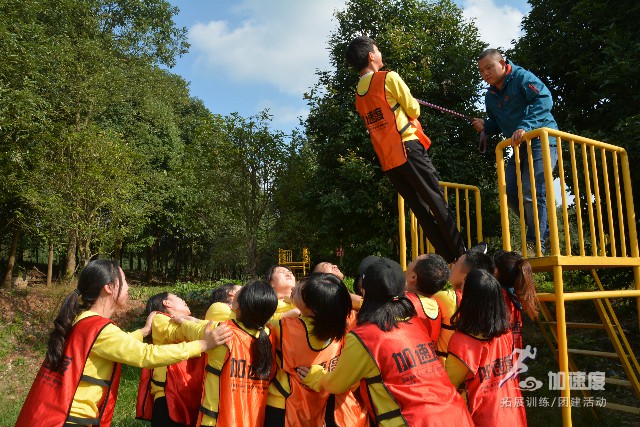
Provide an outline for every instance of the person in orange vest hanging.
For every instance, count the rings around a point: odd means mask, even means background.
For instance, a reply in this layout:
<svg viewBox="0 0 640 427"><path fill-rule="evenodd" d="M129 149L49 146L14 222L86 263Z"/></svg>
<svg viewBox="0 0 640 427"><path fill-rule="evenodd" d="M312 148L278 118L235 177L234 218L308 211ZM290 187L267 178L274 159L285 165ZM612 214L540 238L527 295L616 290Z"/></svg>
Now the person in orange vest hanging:
<svg viewBox="0 0 640 427"><path fill-rule="evenodd" d="M224 328L213 330L210 324L206 325L205 330L200 339L185 343L166 345L143 344L143 337L150 333L152 316L148 317L147 322L143 328L132 333L125 333L109 319L115 310L124 306L128 299L128 285L123 272L117 262L106 260L93 260L84 267L79 276L76 289L66 297L54 322L54 329L50 335L45 360L37 374L17 420L16 427L88 425L110 426L118 391L122 363L145 368L151 368L169 365L194 357L225 342L228 337Z"/></svg>
<svg viewBox="0 0 640 427"><path fill-rule="evenodd" d="M136 410L136 418L151 421L151 427L172 427L195 426L198 417L199 403L201 396L205 362L203 356L182 361L172 365L158 367L154 369L142 369L139 386ZM146 313L158 312L153 319L150 336L153 344L169 344L173 343L168 336L171 324L170 319L174 316L191 316L191 311L186 302L176 295L168 292L163 292L150 297L146 306Z"/></svg>
<svg viewBox="0 0 640 427"><path fill-rule="evenodd" d="M437 253L449 263L453 262L465 252L464 241L457 229L456 223L448 207L439 184L437 173L427 153L431 142L423 131L419 121L420 107L403 80L395 71L379 71L383 68L382 55L373 39L361 35L351 41L346 49L345 56L350 65L354 67L360 76L356 96L356 108L368 130L382 169L416 216L421 227Z"/></svg>
<svg viewBox="0 0 640 427"><path fill-rule="evenodd" d="M358 385L368 411L377 426L456 426L460 427L474 426L463 399L456 391L435 352L435 348L423 323L417 320L415 308L405 295L405 275L399 264L391 260L379 257L370 261L360 279L364 300L358 315L358 324L345 338L344 348L333 371L329 372L320 365L302 366L296 369L304 384L318 391L341 393Z"/></svg>
<svg viewBox="0 0 640 427"><path fill-rule="evenodd" d="M407 285L407 296L414 305L418 316L424 323L429 333L429 337L435 344L440 336L442 318L438 303L433 297L434 294L442 290L447 283L450 273L447 263L442 257L436 254L423 254L414 259L407 267L405 274Z"/></svg>
<svg viewBox="0 0 640 427"><path fill-rule="evenodd" d="M349 291L340 278L332 273L313 273L298 282L292 291L292 300L301 313L300 318L286 318L270 322L277 342L278 372L270 387L264 427L298 426L333 426L352 427L363 426L368 423L367 414L351 391L334 396L326 392L317 392L304 386L297 374L296 368L300 366L321 365L330 371L334 368L343 346L343 339L347 329L347 320L352 310L352 301Z"/></svg>
<svg viewBox="0 0 640 427"><path fill-rule="evenodd" d="M208 360L205 369L204 387L197 426L229 426L262 427L265 419L265 410L269 385L276 373L275 350L275 339L268 325L278 306L278 299L271 285L267 282L255 280L243 286L236 294L232 304L232 308L237 318L223 322L232 333L231 339L222 346L207 353ZM206 321L192 321L176 315L172 320L180 324L181 333L188 339L196 339L205 333Z"/></svg>
<svg viewBox="0 0 640 427"><path fill-rule="evenodd" d="M491 273L477 268L466 275L464 287L464 297L453 318L453 322L457 329L449 341L447 358L445 364L446 371L454 386L464 388L468 401L468 407L476 427L488 427L508 425L512 427L525 427L527 423L525 407L516 403L522 396L518 383L517 364L514 355L513 337L510 331L508 314L501 286Z"/></svg>

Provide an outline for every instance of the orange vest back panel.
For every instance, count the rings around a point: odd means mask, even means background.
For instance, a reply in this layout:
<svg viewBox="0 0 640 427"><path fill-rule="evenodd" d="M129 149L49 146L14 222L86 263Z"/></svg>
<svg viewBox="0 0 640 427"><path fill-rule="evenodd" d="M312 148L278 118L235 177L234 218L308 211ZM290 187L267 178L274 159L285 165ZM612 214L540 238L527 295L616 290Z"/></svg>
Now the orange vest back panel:
<svg viewBox="0 0 640 427"><path fill-rule="evenodd" d="M68 421L79 423L98 425L102 427L110 426L118 390L121 371L120 364L115 364L111 378L103 379L83 377L84 368L93 344L104 327L112 322L107 318L97 315L84 318L77 322L66 336L62 367L56 371L52 371L45 360L36 376L17 420L16 427L30 427L38 425L45 425L53 427L61 426ZM81 380L85 381L102 383L104 390L102 401L97 403L100 410L97 419L84 419L80 420L69 416L75 393Z"/></svg>
<svg viewBox="0 0 640 427"><path fill-rule="evenodd" d="M324 425L325 411L329 392L317 392L303 385L296 372L296 368L302 366L321 365L328 371L332 371L335 367L343 345L342 340L329 343L323 350L314 350L311 346L307 328L304 322L298 318L285 318L280 321L283 362L283 369L288 375L291 392L286 398L285 411L285 426L307 426ZM336 396L336 407L334 417L340 426L357 426L359 420L365 421L366 417L357 401L353 397L345 396L352 393Z"/></svg>
<svg viewBox="0 0 640 427"><path fill-rule="evenodd" d="M263 378L256 377L251 367L255 364L251 352L251 344L257 339L239 327L235 319L223 323L228 325L232 333L232 337L225 345L228 349L227 357L221 370L217 372L211 366L207 365L205 378L210 375L220 375L219 392L219 409L217 413L201 405L198 426L204 412L217 419L216 426L221 427L235 426L262 427L264 423L265 409L269 385L275 374L275 350L274 333L270 334L272 357L273 362L270 374Z"/></svg>
<svg viewBox="0 0 640 427"><path fill-rule="evenodd" d="M408 322L400 322L397 328L384 333L374 324L359 325L351 333L355 335L367 350L381 372L380 377L366 378L361 381L361 392L370 406L370 412L375 415L376 422L393 418L402 418L407 425L434 426L472 426L471 418L465 406L464 401L452 385L435 351L435 344L429 340L425 326L415 318ZM376 408L368 389L373 383L382 383L389 394L389 398L399 405L399 410L382 413Z"/></svg>
<svg viewBox="0 0 640 427"><path fill-rule="evenodd" d="M512 427L527 426L525 407L503 407L501 398L507 398L512 401L521 395L517 380L517 375L500 385L500 383L514 367L513 342L512 334L508 332L498 337L488 340L479 339L458 331L454 334L449 343L449 353L462 361L471 371L465 380L465 387L467 391L468 406L476 426L497 426L508 425Z"/></svg>

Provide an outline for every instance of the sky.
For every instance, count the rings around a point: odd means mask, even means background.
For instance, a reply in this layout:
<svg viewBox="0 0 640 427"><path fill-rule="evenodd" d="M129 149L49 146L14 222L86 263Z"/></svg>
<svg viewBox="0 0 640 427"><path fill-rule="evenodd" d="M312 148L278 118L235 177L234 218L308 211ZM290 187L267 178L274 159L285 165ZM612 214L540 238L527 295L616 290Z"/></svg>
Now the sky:
<svg viewBox="0 0 640 427"><path fill-rule="evenodd" d="M267 108L273 116L272 128L288 132L299 124L300 118L306 118L309 110L302 96L317 81L316 70L330 70L327 40L337 24L333 17L333 12L344 8L345 0L168 0L181 11L175 18L176 26L188 28L189 53L179 58L176 65L171 71L183 77L190 85L190 94L202 100L207 108L215 114L228 115L234 111L247 118ZM462 8L466 19L475 20L481 39L493 47L509 48L520 35L520 22L530 9L525 0L454 0Z"/></svg>

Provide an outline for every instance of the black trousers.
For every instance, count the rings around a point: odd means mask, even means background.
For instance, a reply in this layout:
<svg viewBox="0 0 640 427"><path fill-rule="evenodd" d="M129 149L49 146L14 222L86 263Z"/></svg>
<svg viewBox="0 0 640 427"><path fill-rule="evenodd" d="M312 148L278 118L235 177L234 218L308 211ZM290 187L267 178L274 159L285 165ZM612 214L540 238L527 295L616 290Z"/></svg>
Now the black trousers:
<svg viewBox="0 0 640 427"><path fill-rule="evenodd" d="M166 397L162 397L155 400L154 402L151 425L153 427L186 427L184 424L178 423L170 419L167 403Z"/></svg>
<svg viewBox="0 0 640 427"><path fill-rule="evenodd" d="M445 201L444 196L438 181L437 173L424 147L418 140L412 140L405 143L407 154L407 162L400 166L386 171L386 174L415 215L426 236L435 249L436 253L440 255L449 263L461 256L466 250L463 239L457 229L455 220Z"/></svg>

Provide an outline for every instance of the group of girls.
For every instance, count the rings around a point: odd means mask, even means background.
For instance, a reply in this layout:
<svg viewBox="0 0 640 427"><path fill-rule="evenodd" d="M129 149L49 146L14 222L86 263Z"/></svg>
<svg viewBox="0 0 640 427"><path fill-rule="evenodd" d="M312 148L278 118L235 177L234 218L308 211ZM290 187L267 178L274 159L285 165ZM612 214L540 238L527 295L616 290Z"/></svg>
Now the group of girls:
<svg viewBox="0 0 640 427"><path fill-rule="evenodd" d="M497 386L501 378L494 368L499 360L506 367L510 366L514 345L521 345L522 312L536 316L535 291L528 263L516 253L502 252L495 254L496 274L477 269L467 272L453 323L457 329L451 338L445 363L435 354L442 316L429 299L440 290L449 277L437 258L410 265L406 275L395 261L369 256L360 265L355 286L364 298L353 297L333 268L332 273L313 273L297 283L286 267L273 266L266 281L253 281L241 287L225 286L205 317L216 321L192 319L188 305L176 295L166 293L153 296L148 303L149 316L144 328L127 335L108 319L115 309L127 303L127 283L117 263L102 260L90 262L80 274L77 289L67 297L55 322L47 354L17 422L18 426L41 425L43 418L52 421L46 425L110 425L116 396L121 362L148 369L141 379L137 414L152 421L152 426L368 426L458 426L514 424L526 425L525 409L501 407L500 398L520 396L516 377ZM412 284L412 275L435 281L427 286ZM154 344L143 344L143 337L152 333ZM418 296L405 291L407 284ZM466 390L466 402L460 390Z"/></svg>

